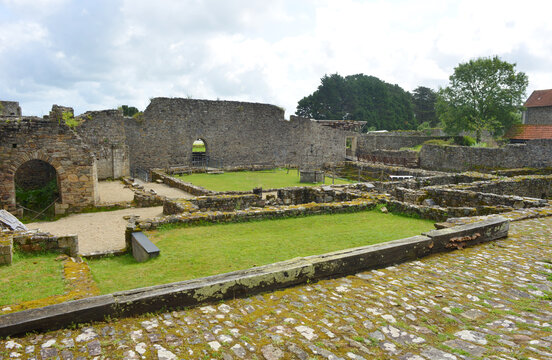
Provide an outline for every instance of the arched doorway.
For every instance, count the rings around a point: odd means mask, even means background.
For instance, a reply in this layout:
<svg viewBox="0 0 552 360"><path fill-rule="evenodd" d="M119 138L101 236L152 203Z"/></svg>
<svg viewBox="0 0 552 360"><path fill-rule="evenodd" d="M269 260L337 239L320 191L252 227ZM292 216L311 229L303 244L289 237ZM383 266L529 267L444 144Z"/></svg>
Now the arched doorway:
<svg viewBox="0 0 552 360"><path fill-rule="evenodd" d="M23 216L33 218L50 217L55 214L54 202L61 202L61 194L59 188L58 174L54 167L50 164L42 160L34 159L23 163L17 170L14 177L16 200L17 207L23 209Z"/></svg>
<svg viewBox="0 0 552 360"><path fill-rule="evenodd" d="M193 142L192 149L192 165L195 166L208 166L207 144L206 143L203 139L199 138Z"/></svg>

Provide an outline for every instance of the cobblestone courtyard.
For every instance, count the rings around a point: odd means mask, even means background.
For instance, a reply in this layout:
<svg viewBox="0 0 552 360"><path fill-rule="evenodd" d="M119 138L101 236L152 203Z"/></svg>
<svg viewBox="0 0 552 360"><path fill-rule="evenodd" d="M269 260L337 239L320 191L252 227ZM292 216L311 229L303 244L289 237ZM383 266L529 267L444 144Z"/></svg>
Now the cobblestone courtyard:
<svg viewBox="0 0 552 360"><path fill-rule="evenodd" d="M511 223L510 238L471 248L433 256L417 261L337 279L322 281L249 298L227 301L187 310L119 320L0 341L0 359L89 359L212 359L366 359L552 359L552 217Z"/></svg>

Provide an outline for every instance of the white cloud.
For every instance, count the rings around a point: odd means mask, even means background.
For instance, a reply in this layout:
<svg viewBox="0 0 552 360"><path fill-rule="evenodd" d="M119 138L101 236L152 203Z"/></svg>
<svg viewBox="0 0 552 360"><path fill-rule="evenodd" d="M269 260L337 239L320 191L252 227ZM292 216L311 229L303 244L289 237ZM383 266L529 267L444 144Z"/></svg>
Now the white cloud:
<svg viewBox="0 0 552 360"><path fill-rule="evenodd" d="M530 78L530 89L552 87L552 71L548 65L552 52L552 25L548 18L551 5L544 1L536 1L527 6L511 1L390 1L328 0L252 2L247 0L206 1L146 0L0 0L0 96L20 101L25 113L39 114L55 103L73 106L79 111L115 107L124 103L144 108L153 96L187 96L267 102L286 107L288 115L293 113L298 100L314 91L323 75L338 72L343 75L366 73L411 90L420 85L435 87L446 84L454 66L473 57L499 55L505 60L518 63L518 70L527 72Z"/></svg>

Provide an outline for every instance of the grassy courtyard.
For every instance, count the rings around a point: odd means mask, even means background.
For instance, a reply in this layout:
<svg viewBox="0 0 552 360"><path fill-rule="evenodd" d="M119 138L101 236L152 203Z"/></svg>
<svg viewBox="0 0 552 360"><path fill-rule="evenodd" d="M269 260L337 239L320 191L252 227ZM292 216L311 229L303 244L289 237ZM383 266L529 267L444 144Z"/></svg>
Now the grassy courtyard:
<svg viewBox="0 0 552 360"><path fill-rule="evenodd" d="M256 171L228 172L221 174L215 174L197 173L189 175L179 175L175 176L185 181L214 191L249 191L256 187L261 187L265 189L298 186L307 186L320 185L321 183L316 184L310 183L300 183L297 169L272 169L274 170ZM351 181L343 179L335 178L335 184L342 184L351 183ZM325 184L332 184L332 179L326 176Z"/></svg>
<svg viewBox="0 0 552 360"><path fill-rule="evenodd" d="M415 235L433 228L433 222L373 211L354 213L325 215L241 223L223 224L178 228L170 227L147 233L149 237L160 249L162 253L159 257L144 263L137 263L131 255L92 260L88 261L92 274L102 293L109 293L117 291L185 280L243 269L298 257L325 253L337 250L373 244Z"/></svg>
<svg viewBox="0 0 552 360"><path fill-rule="evenodd" d="M63 294L64 290L64 281L62 275L63 267L62 262L54 260L59 254L52 253L36 254L28 254L20 253L16 251L13 255L13 263L9 266L0 266L0 305L9 304L13 304L25 301L43 298L50 296Z"/></svg>

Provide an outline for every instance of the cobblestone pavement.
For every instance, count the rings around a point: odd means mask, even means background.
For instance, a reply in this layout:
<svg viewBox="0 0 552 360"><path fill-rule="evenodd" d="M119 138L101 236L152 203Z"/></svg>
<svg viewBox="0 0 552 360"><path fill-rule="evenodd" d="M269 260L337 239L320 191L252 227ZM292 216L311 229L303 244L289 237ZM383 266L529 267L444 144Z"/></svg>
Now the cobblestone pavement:
<svg viewBox="0 0 552 360"><path fill-rule="evenodd" d="M0 340L0 358L43 359L212 359L396 359L552 359L552 217L511 223L511 236L507 239L445 254L440 254L417 261L337 279L327 280L249 298L227 301L186 310L148 315L136 318L118 320L18 338Z"/></svg>

